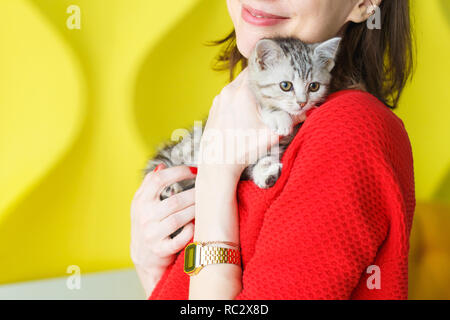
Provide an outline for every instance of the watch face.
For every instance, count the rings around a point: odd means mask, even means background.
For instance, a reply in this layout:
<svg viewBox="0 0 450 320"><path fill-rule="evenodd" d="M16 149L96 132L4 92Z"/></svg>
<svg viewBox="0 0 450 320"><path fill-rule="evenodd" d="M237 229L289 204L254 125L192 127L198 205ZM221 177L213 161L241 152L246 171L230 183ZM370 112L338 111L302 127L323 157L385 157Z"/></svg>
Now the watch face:
<svg viewBox="0 0 450 320"><path fill-rule="evenodd" d="M187 273L190 273L194 271L196 266L195 265L196 250L197 246L195 243L190 243L185 249L184 267L184 271Z"/></svg>

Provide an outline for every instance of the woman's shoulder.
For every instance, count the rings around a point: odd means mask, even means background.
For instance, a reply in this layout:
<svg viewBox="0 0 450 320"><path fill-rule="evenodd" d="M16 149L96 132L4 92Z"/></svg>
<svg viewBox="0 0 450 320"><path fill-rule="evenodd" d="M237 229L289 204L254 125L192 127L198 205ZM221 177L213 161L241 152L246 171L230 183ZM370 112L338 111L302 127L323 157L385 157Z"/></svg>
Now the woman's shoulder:
<svg viewBox="0 0 450 320"><path fill-rule="evenodd" d="M311 112L303 125L302 132L303 138L312 135L322 134L328 137L333 136L337 138L354 137L359 137L358 140L371 139L383 140L402 139L409 142L405 127L401 119L387 106L371 94L360 90L349 89L336 92L330 95L322 105Z"/></svg>
<svg viewBox="0 0 450 320"><path fill-rule="evenodd" d="M360 167L361 165L375 162L380 166L382 162L387 166L394 165L394 170L412 173L412 153L410 141L402 121L391 110L374 96L366 92L358 90L344 90L331 95L326 102L309 114L289 147L283 160L288 168L294 170L290 173L295 174L295 167L303 168L309 165L309 170L320 170L336 166L349 166Z"/></svg>

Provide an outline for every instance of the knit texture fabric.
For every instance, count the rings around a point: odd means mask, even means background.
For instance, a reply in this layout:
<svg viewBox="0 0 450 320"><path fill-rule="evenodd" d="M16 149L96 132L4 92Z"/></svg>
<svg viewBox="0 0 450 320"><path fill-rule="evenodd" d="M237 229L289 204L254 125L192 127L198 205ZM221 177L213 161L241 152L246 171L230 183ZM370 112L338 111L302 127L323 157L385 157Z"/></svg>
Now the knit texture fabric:
<svg viewBox="0 0 450 320"><path fill-rule="evenodd" d="M415 205L415 197L412 150L408 136L402 121L387 107L372 95L358 90L343 90L330 95L325 103L311 112L282 157L282 175L271 189L260 189L251 181L240 181L237 190L243 275L242 279L243 289L235 299L407 299L408 289L408 261L409 239ZM189 277L183 272L184 254L183 250L168 268L148 299L188 299Z"/></svg>

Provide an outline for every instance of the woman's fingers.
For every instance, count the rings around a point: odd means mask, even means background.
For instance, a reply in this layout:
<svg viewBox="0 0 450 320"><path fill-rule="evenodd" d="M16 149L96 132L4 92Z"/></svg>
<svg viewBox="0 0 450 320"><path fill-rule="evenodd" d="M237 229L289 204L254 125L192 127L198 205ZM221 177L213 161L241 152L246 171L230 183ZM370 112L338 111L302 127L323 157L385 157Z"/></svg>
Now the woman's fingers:
<svg viewBox="0 0 450 320"><path fill-rule="evenodd" d="M166 166L164 163L160 163L152 172L147 173L144 177L142 182L136 193L136 197L140 197L142 192L143 192L144 188L148 183L148 180L151 178L153 172L155 172L166 168Z"/></svg>
<svg viewBox="0 0 450 320"><path fill-rule="evenodd" d="M245 68L241 71L239 75L243 78L240 79L241 83L247 80L248 76L248 67Z"/></svg>
<svg viewBox="0 0 450 320"><path fill-rule="evenodd" d="M161 238L166 238L177 230L185 225L195 218L195 207L196 206L192 205L168 216L161 221L158 232Z"/></svg>
<svg viewBox="0 0 450 320"><path fill-rule="evenodd" d="M192 221L184 226L182 230L177 236L172 239L168 237L161 242L161 250L163 251L168 253L166 254L174 254L183 249L192 238L194 234L194 225Z"/></svg>
<svg viewBox="0 0 450 320"><path fill-rule="evenodd" d="M184 180L196 178L196 174L192 173L188 166L182 165L180 166L170 167L156 172L152 172L148 173L148 177L146 176L142 184L142 190L141 195L145 198L151 200L159 200L160 193L168 186L172 184Z"/></svg>
<svg viewBox="0 0 450 320"><path fill-rule="evenodd" d="M243 69L231 83L232 85L241 86L246 79L248 72L248 67L247 67Z"/></svg>
<svg viewBox="0 0 450 320"><path fill-rule="evenodd" d="M195 204L195 188L191 188L191 189L183 191L179 193L173 195L163 200L156 204L155 210L156 214L154 218L157 221L161 221L173 214Z"/></svg>

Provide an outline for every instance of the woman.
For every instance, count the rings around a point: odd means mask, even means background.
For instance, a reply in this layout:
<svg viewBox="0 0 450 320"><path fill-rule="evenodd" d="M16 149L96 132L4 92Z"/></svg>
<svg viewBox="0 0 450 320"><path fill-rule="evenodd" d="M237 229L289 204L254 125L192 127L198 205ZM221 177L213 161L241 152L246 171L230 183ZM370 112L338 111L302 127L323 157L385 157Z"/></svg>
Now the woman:
<svg viewBox="0 0 450 320"><path fill-rule="evenodd" d="M272 139L250 146L235 156L235 164L200 164L197 173L185 166L157 169L146 176L132 202L132 233L131 252L137 271L150 299L407 299L409 237L415 203L413 164L410 142L402 122L390 109L395 108L411 71L412 56L408 0L226 0L235 31L222 41L229 44L219 59L229 64L231 76L239 62L245 68L214 100L205 130L212 129L222 132L243 129L266 130ZM333 92L324 104L310 113L282 158L283 169L280 178L271 189L260 189L251 181L238 181L242 171L248 163L238 163L255 148L272 146L278 139L259 118L256 104L247 86L246 60L258 39L275 35L290 35L311 43L339 36L343 38L333 75ZM218 264L205 267L195 276L189 277L183 272L184 247L193 240L198 241L228 241L240 244L242 264ZM196 187L159 202L159 194L166 185L196 176ZM366 22L373 15L381 20L381 29L368 29ZM215 143L202 138L202 149ZM182 226L182 232L172 239L168 236Z"/></svg>

